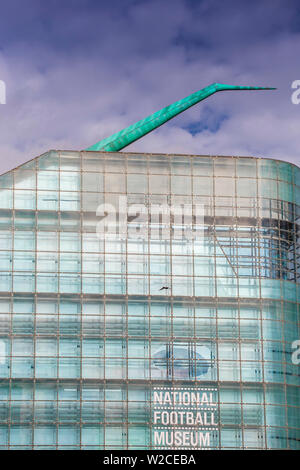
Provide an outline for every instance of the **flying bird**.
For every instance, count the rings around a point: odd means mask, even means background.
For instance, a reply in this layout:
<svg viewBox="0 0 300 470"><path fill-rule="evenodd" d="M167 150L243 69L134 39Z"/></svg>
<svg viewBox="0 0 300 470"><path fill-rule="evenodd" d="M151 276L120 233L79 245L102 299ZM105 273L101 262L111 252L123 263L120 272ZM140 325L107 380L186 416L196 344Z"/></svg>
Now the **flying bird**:
<svg viewBox="0 0 300 470"><path fill-rule="evenodd" d="M168 290L170 288L166 286L163 286L160 290L160 291L164 290Z"/></svg>

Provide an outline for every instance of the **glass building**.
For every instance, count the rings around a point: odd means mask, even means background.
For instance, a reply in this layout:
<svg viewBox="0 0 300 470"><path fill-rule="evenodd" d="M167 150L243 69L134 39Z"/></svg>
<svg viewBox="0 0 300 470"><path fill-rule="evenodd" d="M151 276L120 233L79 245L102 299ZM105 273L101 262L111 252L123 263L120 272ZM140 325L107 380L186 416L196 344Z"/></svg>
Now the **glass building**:
<svg viewBox="0 0 300 470"><path fill-rule="evenodd" d="M300 169L294 165L269 159L98 152L51 151L0 177L0 449L132 449L195 448L228 449L300 449L300 394L299 365L292 363L293 342L299 339L300 259L299 233L300 213ZM151 206L187 208L187 220L162 211L156 219L150 210ZM102 227L116 207L115 227L122 230L115 238ZM173 236L188 227L195 236ZM202 218L195 217L195 207L202 207Z"/></svg>

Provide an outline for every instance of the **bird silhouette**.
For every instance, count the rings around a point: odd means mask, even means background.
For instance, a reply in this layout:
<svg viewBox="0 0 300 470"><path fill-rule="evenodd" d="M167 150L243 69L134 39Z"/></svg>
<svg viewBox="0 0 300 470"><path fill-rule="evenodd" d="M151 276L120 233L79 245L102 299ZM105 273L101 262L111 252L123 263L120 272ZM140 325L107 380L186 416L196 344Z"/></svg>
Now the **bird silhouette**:
<svg viewBox="0 0 300 470"><path fill-rule="evenodd" d="M163 286L160 290L160 291L164 290L168 290L170 288L166 286Z"/></svg>

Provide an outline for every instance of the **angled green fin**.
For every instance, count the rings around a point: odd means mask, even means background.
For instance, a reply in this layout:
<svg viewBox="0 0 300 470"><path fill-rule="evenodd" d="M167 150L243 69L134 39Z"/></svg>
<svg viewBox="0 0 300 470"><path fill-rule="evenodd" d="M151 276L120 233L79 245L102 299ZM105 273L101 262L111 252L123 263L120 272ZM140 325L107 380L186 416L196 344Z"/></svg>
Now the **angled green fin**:
<svg viewBox="0 0 300 470"><path fill-rule="evenodd" d="M223 84L215 83L198 91L181 100L178 101L164 108L128 127L106 138L87 148L88 151L98 151L102 150L111 152L118 151L124 148L152 131L179 114L215 93L220 91L251 90L273 90L276 88L245 86L234 86Z"/></svg>

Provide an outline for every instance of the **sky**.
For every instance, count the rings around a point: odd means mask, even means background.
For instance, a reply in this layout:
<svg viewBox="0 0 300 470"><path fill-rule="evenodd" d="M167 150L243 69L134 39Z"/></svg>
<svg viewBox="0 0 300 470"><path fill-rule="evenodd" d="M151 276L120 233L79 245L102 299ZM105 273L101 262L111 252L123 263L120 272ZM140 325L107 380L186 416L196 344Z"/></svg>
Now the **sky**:
<svg viewBox="0 0 300 470"><path fill-rule="evenodd" d="M12 0L0 3L0 79L6 83L6 104L0 104L0 174L50 149L83 149L160 109L214 82L238 85L277 86L276 91L218 93L187 111L126 149L135 152L254 156L282 159L300 165L300 106L292 103L292 83L300 78L299 54L300 50L300 0L109 0Z"/></svg>

